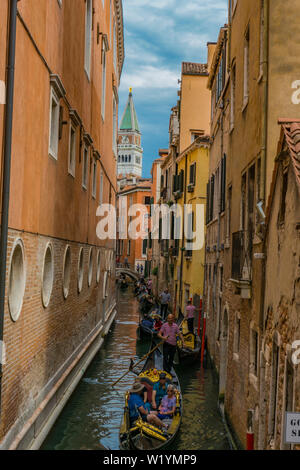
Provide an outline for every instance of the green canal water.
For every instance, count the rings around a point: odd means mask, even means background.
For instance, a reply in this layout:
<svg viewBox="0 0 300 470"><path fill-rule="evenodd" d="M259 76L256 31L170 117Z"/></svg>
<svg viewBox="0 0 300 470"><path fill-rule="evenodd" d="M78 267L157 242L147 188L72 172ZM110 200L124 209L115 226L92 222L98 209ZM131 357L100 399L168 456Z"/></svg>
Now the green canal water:
<svg viewBox="0 0 300 470"><path fill-rule="evenodd" d="M118 436L124 402L124 395L134 381L134 377L131 373L119 383L116 388L112 388L112 383L128 369L131 357L137 360L149 351L150 343L138 341L136 332L139 318L138 304L129 288L127 292L119 294L118 305L118 315L104 344L89 367L51 431L41 449L48 450L98 450L104 447L113 450L119 450L119 443ZM202 370L199 363L192 366L176 367L182 388L184 413L181 429L177 438L172 445L172 450L225 450L230 448L225 428L217 408L217 398L218 394L217 383L212 369Z"/></svg>

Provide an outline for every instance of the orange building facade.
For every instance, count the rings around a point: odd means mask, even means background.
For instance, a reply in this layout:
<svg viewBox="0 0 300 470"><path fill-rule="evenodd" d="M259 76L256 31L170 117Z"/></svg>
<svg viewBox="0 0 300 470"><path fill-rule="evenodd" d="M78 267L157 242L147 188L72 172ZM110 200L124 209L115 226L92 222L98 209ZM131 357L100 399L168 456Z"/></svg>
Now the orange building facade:
<svg viewBox="0 0 300 470"><path fill-rule="evenodd" d="M98 206L104 203L116 204L117 184L116 177L117 155L118 89L124 58L122 2L118 0L95 1L91 0L27 0L18 4L15 70L15 89L12 144L6 295L4 318L4 341L6 356L2 368L0 422L0 449L25 449L38 448L51 427L49 423L61 410L68 395L76 385L81 375L101 345L116 312L115 271L115 241L100 241L96 234ZM1 5L0 30L0 84L6 81L7 21L9 0L2 0ZM0 103L0 147L3 147L5 105Z"/></svg>

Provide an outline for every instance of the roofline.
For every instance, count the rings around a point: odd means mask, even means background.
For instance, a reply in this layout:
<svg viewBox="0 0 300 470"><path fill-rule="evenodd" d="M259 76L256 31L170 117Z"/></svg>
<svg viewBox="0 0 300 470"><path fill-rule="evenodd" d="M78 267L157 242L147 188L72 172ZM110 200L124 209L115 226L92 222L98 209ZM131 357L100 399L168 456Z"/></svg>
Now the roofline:
<svg viewBox="0 0 300 470"><path fill-rule="evenodd" d="M120 79L122 73L125 57L124 31L123 9L123 7L122 0L114 0L114 5L117 16L118 39L117 44L118 42L118 51L119 73L119 77Z"/></svg>
<svg viewBox="0 0 300 470"><path fill-rule="evenodd" d="M219 63L220 54L222 50L225 37L225 34L228 30L228 25L224 25L224 26L220 28L220 30L217 43L216 44L216 48L214 52L213 58L210 70L208 77L208 81L207 88L211 90L214 80L216 74L216 70Z"/></svg>
<svg viewBox="0 0 300 470"><path fill-rule="evenodd" d="M179 163L184 157L188 155L196 149L203 147L204 148L209 148L210 146L211 139L209 135L204 135L206 136L201 136L199 137L177 157L176 162Z"/></svg>

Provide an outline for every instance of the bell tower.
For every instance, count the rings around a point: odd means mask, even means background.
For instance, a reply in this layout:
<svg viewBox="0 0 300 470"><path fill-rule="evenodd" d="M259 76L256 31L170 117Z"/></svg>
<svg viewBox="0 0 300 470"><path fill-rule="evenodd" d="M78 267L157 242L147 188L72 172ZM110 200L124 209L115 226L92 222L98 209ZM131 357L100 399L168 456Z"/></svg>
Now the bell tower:
<svg viewBox="0 0 300 470"><path fill-rule="evenodd" d="M118 175L132 175L142 177L143 151L141 144L141 134L132 95L132 88L130 88L129 95L125 109L122 118L118 136L118 158L117 171Z"/></svg>

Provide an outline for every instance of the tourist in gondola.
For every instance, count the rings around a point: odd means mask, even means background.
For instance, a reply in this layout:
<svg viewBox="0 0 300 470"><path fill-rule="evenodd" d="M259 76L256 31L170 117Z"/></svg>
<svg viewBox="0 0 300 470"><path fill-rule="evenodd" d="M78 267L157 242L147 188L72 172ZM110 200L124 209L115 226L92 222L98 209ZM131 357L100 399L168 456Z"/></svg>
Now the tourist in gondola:
<svg viewBox="0 0 300 470"><path fill-rule="evenodd" d="M162 429L166 427L162 421L153 413L146 409L143 397L144 397L144 385L137 382L135 382L132 387L130 391L130 397L128 402L130 423L132 427L134 423L141 415L142 420L149 423L154 425Z"/></svg>
<svg viewBox="0 0 300 470"><path fill-rule="evenodd" d="M159 409L160 404L163 397L167 395L167 390L166 375L165 373L161 373L159 377L159 381L158 382L154 384L152 394L152 408L155 410Z"/></svg>
<svg viewBox="0 0 300 470"><path fill-rule="evenodd" d="M176 404L175 387L171 384L169 384L167 388L167 395L165 395L162 399L161 404L159 408L158 419L162 420L173 417L174 413L176 409Z"/></svg>
<svg viewBox="0 0 300 470"><path fill-rule="evenodd" d="M167 322L163 325L159 333L158 332L158 337L164 341L163 350L163 367L166 372L170 373L173 367L174 357L176 352L177 340L177 336L179 336L181 340L183 345L185 344L184 338L178 326L175 322L175 317L171 313L167 318Z"/></svg>

